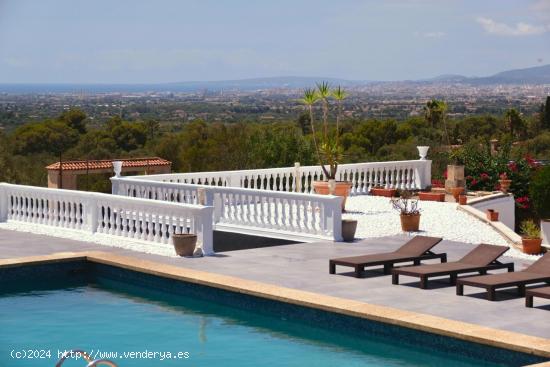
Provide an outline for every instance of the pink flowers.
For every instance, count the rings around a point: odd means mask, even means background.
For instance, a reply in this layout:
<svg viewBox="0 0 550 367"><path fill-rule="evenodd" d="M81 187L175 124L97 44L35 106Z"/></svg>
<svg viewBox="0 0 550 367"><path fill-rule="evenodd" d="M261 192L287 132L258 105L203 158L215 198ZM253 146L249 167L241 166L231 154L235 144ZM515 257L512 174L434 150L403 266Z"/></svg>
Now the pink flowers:
<svg viewBox="0 0 550 367"><path fill-rule="evenodd" d="M530 201L528 196L523 196L522 197L518 197L515 201L519 208L524 209L528 209L530 205Z"/></svg>
<svg viewBox="0 0 550 367"><path fill-rule="evenodd" d="M480 175L480 179L483 181L485 181L489 180L489 175L486 173L481 173Z"/></svg>
<svg viewBox="0 0 550 367"><path fill-rule="evenodd" d="M518 170L517 163L515 162L511 162L509 163L508 164L508 168L509 168L511 172L517 172Z"/></svg>
<svg viewBox="0 0 550 367"><path fill-rule="evenodd" d="M502 180L508 180L508 177L506 172L502 173L499 176L501 181Z"/></svg>

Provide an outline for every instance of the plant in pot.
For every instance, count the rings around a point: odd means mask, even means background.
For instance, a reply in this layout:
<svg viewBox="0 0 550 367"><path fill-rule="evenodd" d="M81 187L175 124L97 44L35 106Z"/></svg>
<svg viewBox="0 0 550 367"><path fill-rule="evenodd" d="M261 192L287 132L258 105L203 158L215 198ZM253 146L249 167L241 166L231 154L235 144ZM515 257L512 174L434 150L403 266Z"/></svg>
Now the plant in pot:
<svg viewBox="0 0 550 367"><path fill-rule="evenodd" d="M343 197L342 204L342 211L344 211L346 200L349 195L351 188L351 182L343 181L335 181L339 163L342 159L343 153L340 143L340 122L342 111L342 102L346 96L346 92L340 87L331 90L327 82L317 83L316 89L306 89L301 102L307 106L309 114L315 152L323 173L324 181L313 181L314 191L318 194L331 194ZM317 102L321 102L322 112L322 131L317 134L314 116L314 106ZM332 129L328 120L331 105L330 100L335 100L337 106L336 123ZM329 186L329 181L335 182Z"/></svg>
<svg viewBox="0 0 550 367"><path fill-rule="evenodd" d="M503 193L507 193L510 188L512 182L513 181L509 179L507 174L506 172L499 174L499 179L500 189Z"/></svg>
<svg viewBox="0 0 550 367"><path fill-rule="evenodd" d="M521 223L520 228L522 235L522 244L523 252L527 254L540 254L542 241L540 229L537 226L533 220L526 220Z"/></svg>
<svg viewBox="0 0 550 367"><path fill-rule="evenodd" d="M402 230L406 232L418 231L419 229L420 215L421 217L420 210L418 207L418 200L412 199L412 195L409 191L404 191L399 198L390 199L394 209L400 212L400 218Z"/></svg>

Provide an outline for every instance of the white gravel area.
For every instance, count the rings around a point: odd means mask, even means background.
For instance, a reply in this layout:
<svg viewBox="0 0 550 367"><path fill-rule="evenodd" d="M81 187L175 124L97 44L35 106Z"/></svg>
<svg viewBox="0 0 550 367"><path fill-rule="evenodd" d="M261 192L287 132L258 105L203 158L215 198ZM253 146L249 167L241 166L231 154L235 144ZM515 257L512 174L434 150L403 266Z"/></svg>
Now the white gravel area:
<svg viewBox="0 0 550 367"><path fill-rule="evenodd" d="M452 241L476 244L483 243L502 245L509 245L505 238L489 225L466 213L458 210L457 203L424 201L419 201L419 207L421 211L420 232L411 233L411 235L420 234L437 237ZM356 238L370 238L402 234L399 212L393 209L389 197L365 196L349 197L346 206L346 211L343 215L343 219L358 219ZM531 260L536 260L539 256L527 255L511 246L506 255L514 257Z"/></svg>

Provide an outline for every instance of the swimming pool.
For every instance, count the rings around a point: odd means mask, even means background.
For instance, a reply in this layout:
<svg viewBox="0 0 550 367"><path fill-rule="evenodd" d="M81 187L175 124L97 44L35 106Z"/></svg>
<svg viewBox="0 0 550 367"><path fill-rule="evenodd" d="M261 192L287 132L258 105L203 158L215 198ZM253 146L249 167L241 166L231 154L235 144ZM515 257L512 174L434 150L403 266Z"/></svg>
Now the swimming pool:
<svg viewBox="0 0 550 367"><path fill-rule="evenodd" d="M58 351L79 348L114 360L121 366L317 366L474 366L519 365L543 361L539 357L475 344L399 327L308 308L136 272L107 265L73 262L0 269L1 292L0 301L0 366L35 366L54 365L58 358ZM11 358L10 353L27 350L50 351L51 358ZM63 366L83 366L83 361L67 361Z"/></svg>

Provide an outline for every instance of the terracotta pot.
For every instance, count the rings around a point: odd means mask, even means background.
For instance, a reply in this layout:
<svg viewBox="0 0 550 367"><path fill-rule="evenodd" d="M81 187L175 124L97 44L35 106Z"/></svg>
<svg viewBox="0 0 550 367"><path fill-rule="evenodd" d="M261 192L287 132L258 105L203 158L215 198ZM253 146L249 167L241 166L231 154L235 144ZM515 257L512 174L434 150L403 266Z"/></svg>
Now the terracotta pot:
<svg viewBox="0 0 550 367"><path fill-rule="evenodd" d="M450 188L450 192L454 198L456 202L459 202L459 196L464 192L464 188L462 187L452 187L454 188Z"/></svg>
<svg viewBox="0 0 550 367"><path fill-rule="evenodd" d="M377 188L373 188L370 190L370 194L376 196L391 197L389 198L397 196L397 189Z"/></svg>
<svg viewBox="0 0 550 367"><path fill-rule="evenodd" d="M353 242L355 236L357 225L357 220L348 219L344 219L343 221L342 219L342 237L344 241L349 242Z"/></svg>
<svg viewBox="0 0 550 367"><path fill-rule="evenodd" d="M342 211L344 211L347 198L349 196L351 189L351 182L343 181L336 181L335 184L334 195L343 197L342 204ZM312 183L315 193L322 195L329 195L329 185L328 181L314 181Z"/></svg>
<svg viewBox="0 0 550 367"><path fill-rule="evenodd" d="M522 242L523 252L527 254L540 254L542 250L541 243L542 245L542 239L540 238L524 238L526 237L522 238Z"/></svg>
<svg viewBox="0 0 550 367"><path fill-rule="evenodd" d="M431 201L444 202L445 200L445 193L429 192L420 192L419 195L419 200L424 201Z"/></svg>
<svg viewBox="0 0 550 367"><path fill-rule="evenodd" d="M406 215L402 214L400 216L402 230L406 232L418 231L419 230L419 226L420 218L421 214L410 215Z"/></svg>
<svg viewBox="0 0 550 367"><path fill-rule="evenodd" d="M176 254L180 256L193 256L195 248L197 241L197 234L172 234L172 240Z"/></svg>
<svg viewBox="0 0 550 367"><path fill-rule="evenodd" d="M488 209L486 213L487 215L487 219L490 221L498 221L499 217L499 212L496 211L492 209Z"/></svg>
<svg viewBox="0 0 550 367"><path fill-rule="evenodd" d="M500 189L503 193L507 193L510 187L512 180L508 179L501 179L500 181L499 179Z"/></svg>
<svg viewBox="0 0 550 367"><path fill-rule="evenodd" d="M465 195L459 195L459 204L462 205L467 205L467 196Z"/></svg>

